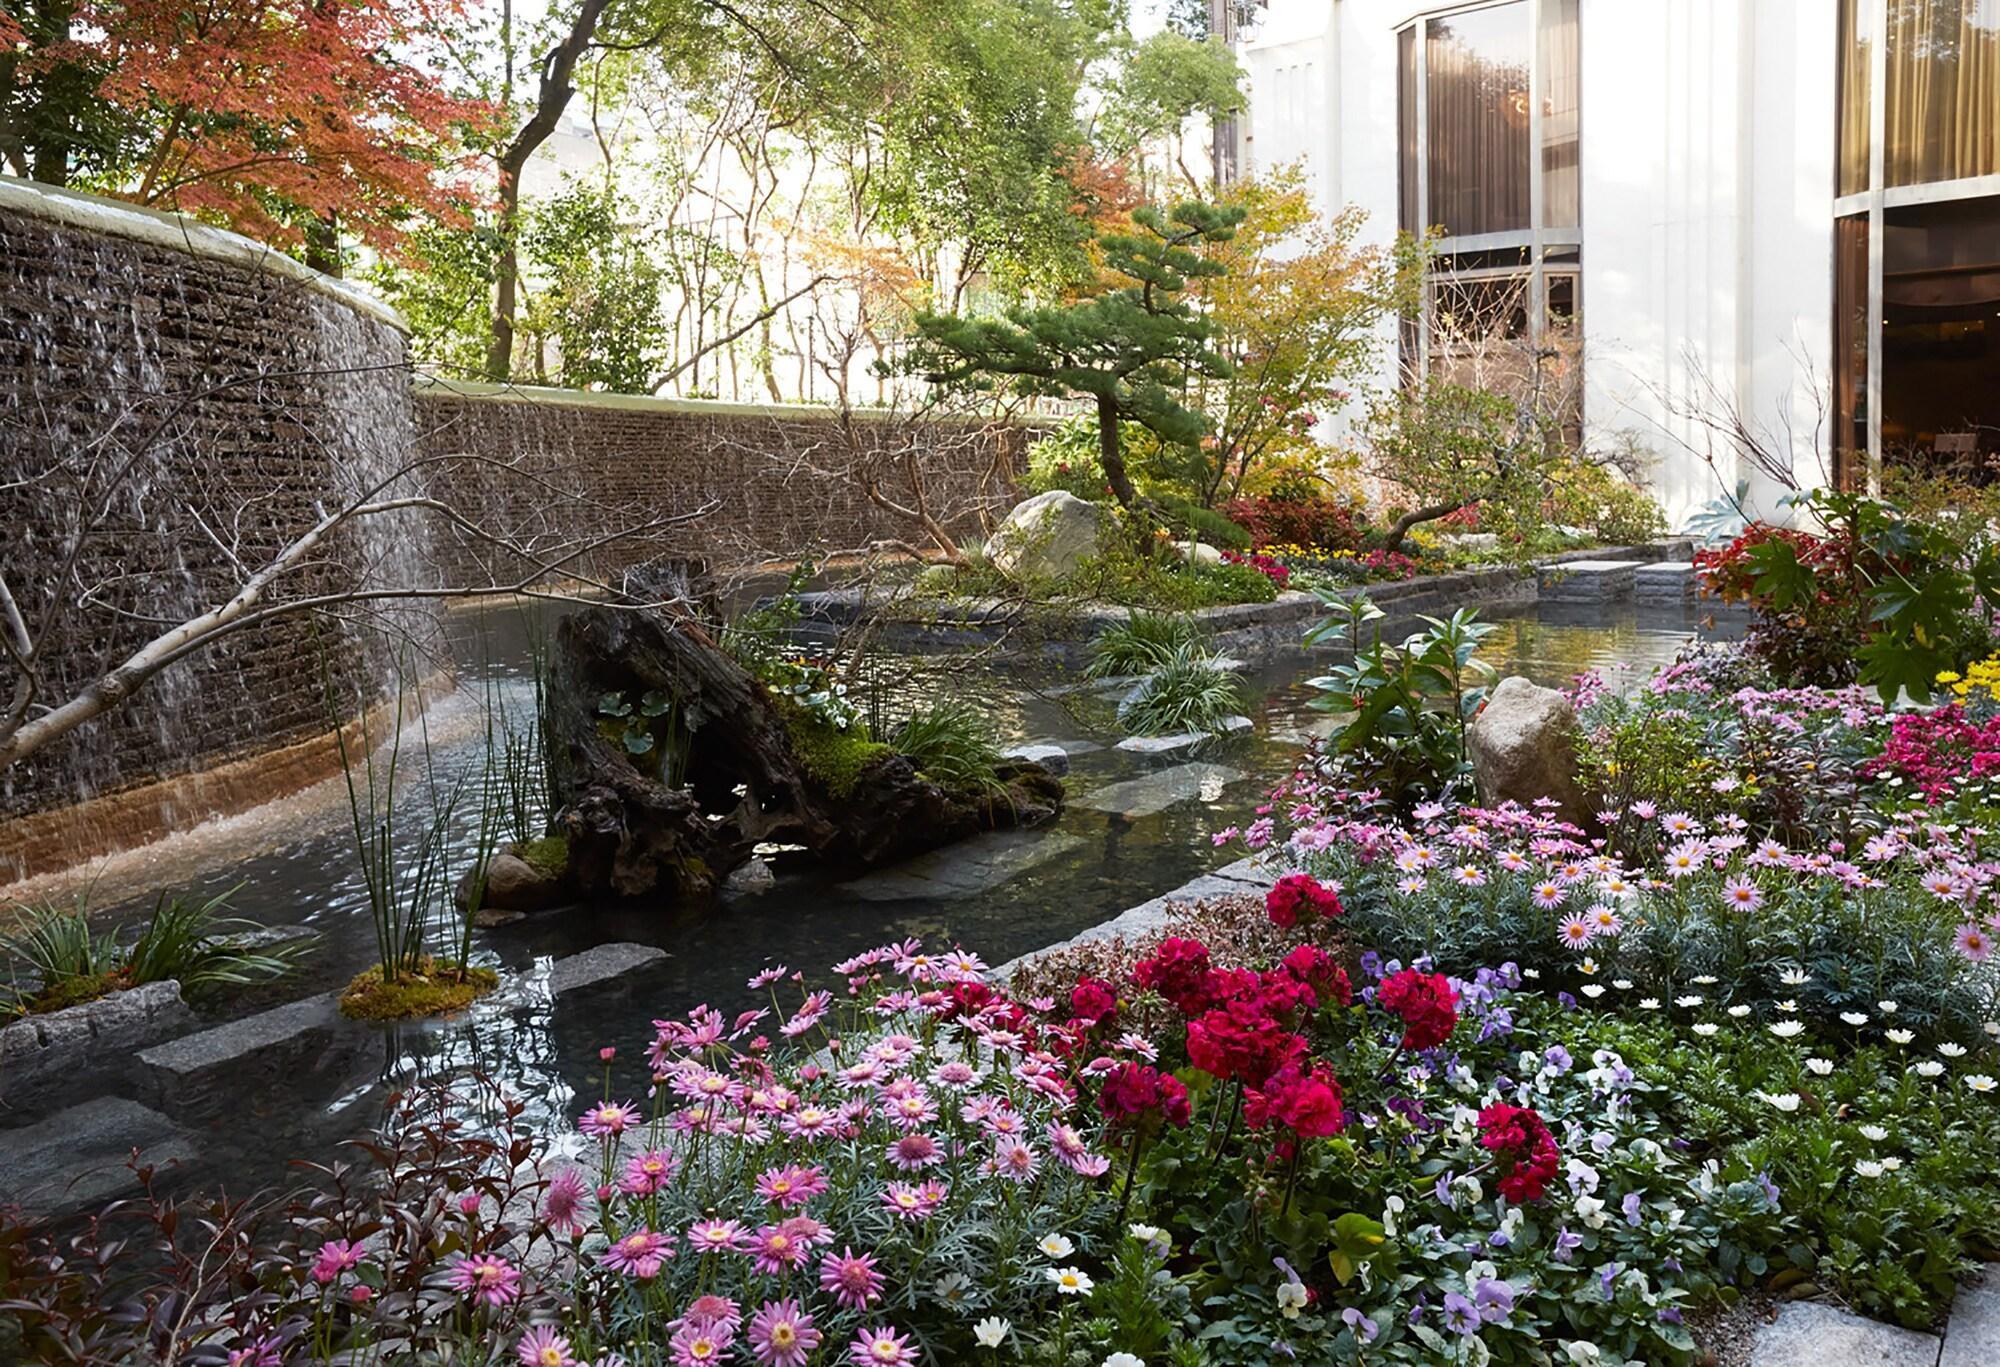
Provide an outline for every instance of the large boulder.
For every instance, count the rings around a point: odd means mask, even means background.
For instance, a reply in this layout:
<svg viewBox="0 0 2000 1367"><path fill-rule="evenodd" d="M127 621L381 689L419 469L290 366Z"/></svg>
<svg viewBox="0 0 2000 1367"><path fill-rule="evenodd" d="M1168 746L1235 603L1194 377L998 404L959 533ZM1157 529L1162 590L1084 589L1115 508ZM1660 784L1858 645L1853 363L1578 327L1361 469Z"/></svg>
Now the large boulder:
<svg viewBox="0 0 2000 1367"><path fill-rule="evenodd" d="M1468 744L1480 797L1488 806L1511 800L1527 805L1542 797L1558 801L1562 819L1581 825L1589 814L1577 778L1573 741L1576 719L1573 707L1560 691L1536 685L1522 676L1503 678L1469 728Z"/></svg>
<svg viewBox="0 0 2000 1367"><path fill-rule="evenodd" d="M1073 572L1086 560L1100 552L1103 532L1097 507L1063 490L1054 490L1025 499L1011 510L986 544L989 562L1012 580L1059 579Z"/></svg>

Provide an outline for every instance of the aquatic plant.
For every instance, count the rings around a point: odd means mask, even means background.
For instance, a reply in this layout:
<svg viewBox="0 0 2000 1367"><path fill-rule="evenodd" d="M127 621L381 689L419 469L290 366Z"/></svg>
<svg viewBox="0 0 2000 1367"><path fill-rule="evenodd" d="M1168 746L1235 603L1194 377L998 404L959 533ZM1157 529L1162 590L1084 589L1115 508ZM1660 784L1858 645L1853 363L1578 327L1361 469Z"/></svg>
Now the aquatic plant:
<svg viewBox="0 0 2000 1367"><path fill-rule="evenodd" d="M896 752L910 758L919 770L946 787L959 790L980 790L997 786L996 770L1001 758L996 732L986 713L971 703L946 697L914 710L892 734L889 743Z"/></svg>
<svg viewBox="0 0 2000 1367"><path fill-rule="evenodd" d="M1214 657L1199 648L1181 646L1150 672L1118 708L1119 721L1136 734L1149 735L1213 732L1241 706L1241 689L1237 677L1217 664Z"/></svg>
<svg viewBox="0 0 2000 1367"><path fill-rule="evenodd" d="M1170 661L1178 652L1208 648L1209 634L1197 619L1186 613L1155 613L1133 610L1124 622L1107 627L1091 641L1086 676L1092 678L1119 677L1144 674Z"/></svg>

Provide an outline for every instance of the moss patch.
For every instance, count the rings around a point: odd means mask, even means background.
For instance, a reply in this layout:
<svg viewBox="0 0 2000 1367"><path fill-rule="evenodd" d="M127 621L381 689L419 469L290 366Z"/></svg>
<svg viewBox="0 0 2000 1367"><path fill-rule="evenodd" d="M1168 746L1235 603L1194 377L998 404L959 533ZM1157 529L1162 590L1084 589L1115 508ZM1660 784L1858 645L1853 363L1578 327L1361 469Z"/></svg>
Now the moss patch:
<svg viewBox="0 0 2000 1367"><path fill-rule="evenodd" d="M31 1014L50 1013L104 997L132 986L129 975L122 969L99 974L63 978L47 985L24 1003L25 1012Z"/></svg>
<svg viewBox="0 0 2000 1367"><path fill-rule="evenodd" d="M515 847L513 853L549 878L560 878L567 870L569 862L569 849L566 838L561 836L551 836L528 841Z"/></svg>
<svg viewBox="0 0 2000 1367"><path fill-rule="evenodd" d="M858 724L844 732L824 723L789 701L780 699L778 704L796 757L812 778L824 785L833 796L843 798L851 795L862 772L874 761L894 753L893 747L872 740L865 726Z"/></svg>
<svg viewBox="0 0 2000 1367"><path fill-rule="evenodd" d="M418 970L385 982L379 964L355 976L340 998L340 1009L350 1018L380 1021L436 1016L458 1011L497 986L499 976L491 969L476 967L460 968L440 964L427 956L419 962Z"/></svg>

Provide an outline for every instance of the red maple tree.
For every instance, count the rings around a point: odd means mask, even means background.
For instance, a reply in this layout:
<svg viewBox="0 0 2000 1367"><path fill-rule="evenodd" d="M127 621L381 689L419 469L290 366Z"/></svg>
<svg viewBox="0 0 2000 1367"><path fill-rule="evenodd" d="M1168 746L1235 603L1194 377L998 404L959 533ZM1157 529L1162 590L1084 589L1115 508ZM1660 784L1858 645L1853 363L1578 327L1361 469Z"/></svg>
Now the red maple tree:
<svg viewBox="0 0 2000 1367"><path fill-rule="evenodd" d="M128 175L116 189L128 198L215 218L242 232L283 246L297 245L309 222L333 220L377 247L393 247L405 222L418 212L461 223L478 197L469 137L491 129L496 113L488 103L455 95L429 63L436 38L466 19L464 0L88 0L76 9L71 38L41 50L38 63L68 63L100 74L93 97L111 106L129 127Z"/></svg>

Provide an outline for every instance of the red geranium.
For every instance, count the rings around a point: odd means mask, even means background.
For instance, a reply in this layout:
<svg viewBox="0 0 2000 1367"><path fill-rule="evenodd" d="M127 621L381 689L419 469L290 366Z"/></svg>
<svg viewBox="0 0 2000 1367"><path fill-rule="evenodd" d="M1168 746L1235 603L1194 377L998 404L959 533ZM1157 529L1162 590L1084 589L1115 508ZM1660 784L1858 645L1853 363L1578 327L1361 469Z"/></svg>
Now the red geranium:
<svg viewBox="0 0 2000 1367"><path fill-rule="evenodd" d="M1300 873L1283 877L1266 894L1266 909L1272 922L1282 928L1291 929L1303 919L1310 920L1316 917L1332 918L1341 915L1344 910L1337 894L1309 875Z"/></svg>
<svg viewBox="0 0 2000 1367"><path fill-rule="evenodd" d="M1130 1126L1146 1129L1157 1128L1160 1120L1182 1129L1190 1123L1191 1111L1186 1087L1176 1078L1154 1067L1126 1062L1108 1076L1099 1099L1100 1110L1115 1127Z"/></svg>
<svg viewBox="0 0 2000 1367"><path fill-rule="evenodd" d="M1287 1063L1305 1053L1307 1045L1302 1038L1280 1026L1256 999L1233 1001L1204 1014L1189 1025L1186 1044L1190 1060L1198 1067L1221 1080L1237 1080L1251 1086L1259 1086Z"/></svg>
<svg viewBox="0 0 2000 1367"><path fill-rule="evenodd" d="M1194 1016L1208 1009L1217 1000L1210 957L1206 947L1198 941L1174 937L1164 940L1151 958L1139 961L1133 968L1133 979L1139 986L1156 992L1185 1015Z"/></svg>
<svg viewBox="0 0 2000 1367"><path fill-rule="evenodd" d="M1378 1000L1383 1007L1401 1017L1405 1026L1403 1047L1414 1050L1434 1048L1449 1038L1457 1024L1457 994L1443 974L1422 974L1414 969L1405 969L1383 980L1377 992Z"/></svg>
<svg viewBox="0 0 2000 1367"><path fill-rule="evenodd" d="M1078 980L1070 996L1071 1009L1078 1022L1087 1025L1108 1024L1117 1015L1118 1003L1115 991L1109 983L1099 979L1086 977Z"/></svg>
<svg viewBox="0 0 2000 1367"><path fill-rule="evenodd" d="M1549 1183L1556 1178L1560 1161L1560 1151L1545 1122L1535 1110L1497 1103L1479 1112L1480 1144L1494 1154L1502 1169L1497 1188L1502 1196L1519 1204L1540 1199Z"/></svg>
<svg viewBox="0 0 2000 1367"><path fill-rule="evenodd" d="M1320 1003L1333 1001L1344 1007L1351 1004L1352 988L1345 970L1323 951L1312 945L1299 945L1281 961L1285 973L1314 990Z"/></svg>
<svg viewBox="0 0 2000 1367"><path fill-rule="evenodd" d="M1245 1093L1245 1118L1253 1129L1275 1122L1287 1126L1302 1138L1330 1137L1341 1132L1345 1124L1339 1080L1330 1072L1294 1060L1273 1074L1262 1087Z"/></svg>

